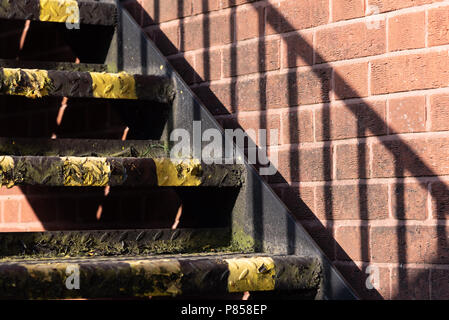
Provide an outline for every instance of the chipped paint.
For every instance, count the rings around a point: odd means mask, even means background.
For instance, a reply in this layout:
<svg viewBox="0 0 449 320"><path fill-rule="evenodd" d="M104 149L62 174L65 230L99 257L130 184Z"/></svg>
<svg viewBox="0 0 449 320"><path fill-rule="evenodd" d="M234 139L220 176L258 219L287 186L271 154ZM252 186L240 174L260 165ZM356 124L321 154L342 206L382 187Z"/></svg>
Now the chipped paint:
<svg viewBox="0 0 449 320"><path fill-rule="evenodd" d="M50 86L51 82L50 78L48 76L48 72L44 70L21 69L7 68L2 69L3 74L2 85L4 90L6 94L14 95L18 95L25 96L29 98L36 98L48 95L48 90Z"/></svg>
<svg viewBox="0 0 449 320"><path fill-rule="evenodd" d="M124 99L137 99L135 80L133 76L123 72L117 74L105 73L101 73L91 72L93 95L97 98Z"/></svg>
<svg viewBox="0 0 449 320"><path fill-rule="evenodd" d="M186 160L173 160L165 158L161 159L154 159L156 166L158 181L158 186L197 186L201 185L202 179L202 172L201 163L197 160L192 159Z"/></svg>
<svg viewBox="0 0 449 320"><path fill-rule="evenodd" d="M79 23L79 11L78 4L76 0L40 0L40 21L57 22L64 22Z"/></svg>
<svg viewBox="0 0 449 320"><path fill-rule="evenodd" d="M231 292L258 291L267 291L274 290L275 286L275 265L273 259L266 257L255 257L253 258L237 258L224 260L228 263L229 272L228 283L228 291Z"/></svg>
<svg viewBox="0 0 449 320"><path fill-rule="evenodd" d="M82 157L66 157L62 159L64 163L64 186L107 186L108 184L111 171L110 165L107 163L106 158Z"/></svg>
<svg viewBox="0 0 449 320"><path fill-rule="evenodd" d="M4 185L10 188L15 185L14 181L12 171L13 173L14 167L14 161L12 157L8 156L3 156L1 157L0 158L0 187Z"/></svg>

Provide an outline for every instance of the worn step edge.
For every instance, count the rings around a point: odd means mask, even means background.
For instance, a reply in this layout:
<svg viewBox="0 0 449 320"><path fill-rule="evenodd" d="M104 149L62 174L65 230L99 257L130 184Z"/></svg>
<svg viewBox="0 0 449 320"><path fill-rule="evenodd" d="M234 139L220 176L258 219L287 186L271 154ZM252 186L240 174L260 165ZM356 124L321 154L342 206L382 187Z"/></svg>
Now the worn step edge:
<svg viewBox="0 0 449 320"><path fill-rule="evenodd" d="M117 8L115 4L111 2L107 3L103 2L91 1L59 0L2 0L0 3L0 18L19 20L33 20L45 22L70 23L74 25L79 24L87 24L113 26L117 25Z"/></svg>
<svg viewBox="0 0 449 320"><path fill-rule="evenodd" d="M14 232L0 233L0 263L12 259L35 258L43 257L51 258L68 256L72 257L91 256L116 256L156 254L229 251L234 251L231 239L231 230L227 228L200 228L198 229L159 229L105 230L29 232Z"/></svg>
<svg viewBox="0 0 449 320"><path fill-rule="evenodd" d="M0 93L6 95L15 95L24 96L30 98L39 98L47 96L90 98L116 99L137 100L149 100L164 103L171 103L174 98L175 93L172 82L169 78L165 77L149 75L133 75L123 72L119 73L93 72L85 72L54 70L10 68L0 68Z"/></svg>
<svg viewBox="0 0 449 320"><path fill-rule="evenodd" d="M54 70L67 71L90 72L108 72L108 66L104 64L79 63L67 62L38 61L18 60L4 59L0 59L0 67L5 68L13 68L36 69Z"/></svg>
<svg viewBox="0 0 449 320"><path fill-rule="evenodd" d="M58 139L36 138L4 138L0 137L0 155L23 156L65 156L88 157L111 157L162 158L169 157L170 143L154 140L123 140L89 139Z"/></svg>
<svg viewBox="0 0 449 320"><path fill-rule="evenodd" d="M51 157L29 156L0 156L0 184L9 187L17 185L71 186L76 187L131 186L166 186L175 187L184 186L188 187L203 186L228 187L240 187L244 181L244 167L240 165L230 165L216 164L206 165L197 160L192 159L182 160L173 160L169 158L133 158L125 157L121 158L115 157Z"/></svg>
<svg viewBox="0 0 449 320"><path fill-rule="evenodd" d="M173 296L196 293L229 293L251 291L272 291L313 290L319 287L321 276L321 268L318 260L295 256L273 256L262 254L248 256L234 255L158 258L138 257L122 259L110 258L67 259L49 261L43 260L33 260L17 262L0 262L0 297L7 298L43 299L50 298L97 298L120 297ZM79 274L79 287L74 279Z"/></svg>

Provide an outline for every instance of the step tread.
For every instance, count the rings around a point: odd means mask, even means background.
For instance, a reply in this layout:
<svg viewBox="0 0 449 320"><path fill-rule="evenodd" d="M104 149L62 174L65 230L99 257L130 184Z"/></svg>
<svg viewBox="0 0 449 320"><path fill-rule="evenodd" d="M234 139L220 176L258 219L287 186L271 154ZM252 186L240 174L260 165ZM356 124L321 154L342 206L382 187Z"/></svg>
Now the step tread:
<svg viewBox="0 0 449 320"><path fill-rule="evenodd" d="M58 70L72 71L85 72L107 72L109 67L105 64L82 63L66 62L40 61L22 60L0 59L0 67L5 68L12 68L35 69Z"/></svg>
<svg viewBox="0 0 449 320"><path fill-rule="evenodd" d="M88 230L66 231L24 232L8 232L0 233L0 261L34 258L60 258L66 256L76 257L91 256L118 256L167 254L200 252L233 251L230 228L198 228L194 229L182 228L180 229L140 229L118 230Z"/></svg>
<svg viewBox="0 0 449 320"><path fill-rule="evenodd" d="M23 20L32 20L46 22L51 22L64 23L68 22L84 24L111 26L117 25L117 6L112 2L105 2L80 0L76 1L70 0L7 0L5 1L0 1L0 18L6 19Z"/></svg>
<svg viewBox="0 0 449 320"><path fill-rule="evenodd" d="M0 93L6 95L15 95L24 96L28 98L39 98L47 96L51 96L75 98L91 98L114 99L137 100L149 100L164 103L172 103L175 94L171 79L167 77L151 75L132 75L124 72L118 73L96 72L84 72L60 70L31 69L9 68L0 68Z"/></svg>
<svg viewBox="0 0 449 320"><path fill-rule="evenodd" d="M35 156L18 156L0 155L0 184L9 187L17 185L34 185L57 186L85 187L124 186L149 186L190 187L203 186L226 187L240 187L244 181L244 165L213 164L207 165L193 159L173 160L169 158L94 157L57 157Z"/></svg>
<svg viewBox="0 0 449 320"><path fill-rule="evenodd" d="M0 137L0 155L25 156L66 156L89 157L114 157L161 158L169 156L170 144L163 141L153 140L118 140L96 139L59 139L37 138L10 138Z"/></svg>
<svg viewBox="0 0 449 320"><path fill-rule="evenodd" d="M227 293L253 291L316 290L320 284L321 268L317 259L297 256L287 256L262 254L217 254L149 257L145 256L123 257L97 257L78 259L71 258L52 260L29 260L0 263L0 297L45 298L93 297L156 296L173 296L196 293ZM69 275L73 274L79 269L79 290L68 290L66 284Z"/></svg>

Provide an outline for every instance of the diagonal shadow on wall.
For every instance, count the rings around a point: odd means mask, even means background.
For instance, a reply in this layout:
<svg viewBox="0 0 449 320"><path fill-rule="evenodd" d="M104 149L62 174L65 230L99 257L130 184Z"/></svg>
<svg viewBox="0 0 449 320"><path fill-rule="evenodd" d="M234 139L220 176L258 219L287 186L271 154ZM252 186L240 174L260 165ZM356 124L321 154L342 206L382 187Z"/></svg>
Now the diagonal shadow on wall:
<svg viewBox="0 0 449 320"><path fill-rule="evenodd" d="M325 105L322 110L321 135L328 141L331 136L331 114L330 101L331 83L338 83L345 88L343 96L337 89L334 93L357 120L357 175L358 179L359 219L363 221L360 230L360 256L365 265L371 261L369 225L368 221L368 187L366 179L369 175L366 158L368 154L366 138L368 132L378 132L380 128L385 128L387 132L394 132L385 121L359 93L315 50L304 37L296 33L287 44L288 59L308 61L307 52L313 52L317 61L324 61L317 66L310 65L321 89L321 99ZM449 244L445 227L448 188L438 175L404 139L398 137L394 142L378 139L391 155L396 181L393 187L395 200L394 216L399 221L396 228L396 256L399 266L396 271L400 284L400 292L390 298L412 298L417 295L413 283L429 277L427 271L410 274L408 270L400 266L408 260L407 250L410 239L408 227L404 224L406 203L403 177L409 176L433 176L432 184L438 188L429 188L429 182L418 180L423 189L428 190L436 205L435 210L439 221L436 227L437 245L432 260L425 262L438 264L447 262ZM342 272L364 298L383 298L375 289L369 290L364 288L367 275L350 258L332 237L333 220L334 216L332 185L332 151L331 144L325 141L321 156L322 166L322 176L327 182L323 191L325 202L325 226L315 217L314 213L301 199L301 192L294 191L296 203L292 211L297 219L303 221L306 216L312 226L309 231L331 258L337 258L346 262ZM232 80L229 86L230 104L226 107L210 89L202 87L195 90L205 104L215 114L229 114L229 108L233 113L238 111L238 83ZM258 21L260 25L267 24L278 34L295 29L283 15L273 5L267 4L266 10L270 10L270 15L266 15L264 10L259 11ZM290 177L282 177L278 174L271 182L286 184L301 177L300 157L304 156L296 146L301 143L299 138L290 142L291 146L289 161ZM296 106L300 104L298 93L301 85L297 72L288 72L286 91L289 106ZM151 17L146 14L143 8L133 5L129 10L139 22L145 21L158 24L159 20L159 1L154 1L155 14ZM187 60L178 58L178 63L175 67L185 79L201 78ZM152 35L154 41L172 53L177 52L176 45L171 42L160 29ZM258 80L259 107L262 111L267 109L267 84L265 75ZM265 34L262 28L259 33L257 60L262 62L259 66L259 72L265 72ZM208 15L206 13L203 20L203 36L204 48L209 48L211 35L215 30L211 30ZM298 122L298 113L292 112L290 117L289 128L290 137L295 137L299 131ZM207 81L211 72L210 52L206 49L203 59L203 77ZM238 52L234 44L231 48L231 58L230 62L231 74L237 75ZM236 9L231 6L230 34L234 36L237 25L235 17ZM201 12L208 12L210 8L208 0L202 0ZM259 128L267 128L267 117L260 116ZM178 16L183 18L183 0L178 0ZM356 106L343 99L349 97L358 101ZM180 49L184 48L184 40L181 31ZM296 237L290 228L288 237ZM259 8L257 1L252 4L255 9ZM226 127L236 124L222 123ZM255 220L256 225L264 222ZM255 201L261 201L255 194ZM183 19L179 28L183 29ZM362 109L363 119L359 116Z"/></svg>

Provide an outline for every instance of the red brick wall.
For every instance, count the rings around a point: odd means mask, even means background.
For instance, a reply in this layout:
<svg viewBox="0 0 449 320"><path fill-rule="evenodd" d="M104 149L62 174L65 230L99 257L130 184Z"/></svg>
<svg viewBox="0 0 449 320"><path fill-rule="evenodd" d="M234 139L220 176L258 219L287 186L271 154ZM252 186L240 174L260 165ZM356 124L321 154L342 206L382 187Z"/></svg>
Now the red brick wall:
<svg viewBox="0 0 449 320"><path fill-rule="evenodd" d="M279 152L279 175L270 179L274 188L361 295L366 298L419 298L448 299L449 259L448 233L449 189L449 1L415 0L294 0L272 1L224 0L128 0L125 5L210 110L224 125L236 120L244 128L278 128L281 133ZM368 266L377 267L380 272L377 290L367 290L365 284Z"/></svg>

